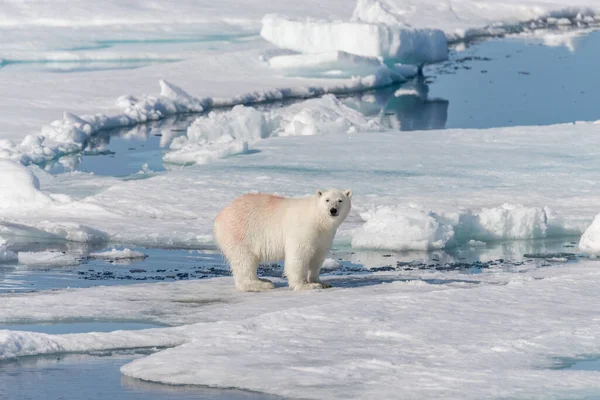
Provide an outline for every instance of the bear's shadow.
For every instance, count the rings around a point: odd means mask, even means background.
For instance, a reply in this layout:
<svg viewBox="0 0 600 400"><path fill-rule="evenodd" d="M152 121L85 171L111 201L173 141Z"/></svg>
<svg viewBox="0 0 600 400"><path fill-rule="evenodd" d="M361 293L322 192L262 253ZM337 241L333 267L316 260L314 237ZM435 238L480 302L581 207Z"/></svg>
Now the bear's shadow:
<svg viewBox="0 0 600 400"><path fill-rule="evenodd" d="M330 279L333 277L323 276L321 277L323 282L332 286L332 288L355 288L380 285L396 282L409 282L418 281L433 285L439 285L460 283L461 284L480 284L481 280L457 279L428 279L408 277L373 276L365 275L363 276L352 276ZM274 282L276 288L287 288L287 281L283 280Z"/></svg>

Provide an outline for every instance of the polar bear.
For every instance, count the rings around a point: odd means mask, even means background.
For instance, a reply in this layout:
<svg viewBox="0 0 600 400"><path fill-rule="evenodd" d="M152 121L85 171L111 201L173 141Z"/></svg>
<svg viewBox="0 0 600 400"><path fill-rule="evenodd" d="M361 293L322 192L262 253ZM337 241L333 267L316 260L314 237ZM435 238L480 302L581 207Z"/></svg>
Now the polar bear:
<svg viewBox="0 0 600 400"><path fill-rule="evenodd" d="M262 291L274 288L272 281L256 277L259 263L284 260L284 273L291 289L297 290L330 287L320 282L319 275L322 264L331 247L337 229L347 216L351 208L352 190L332 190L317 191L315 195L305 198L288 198L267 194L246 194L239 197L221 211L216 217L213 231L216 242L230 264L236 287L244 291Z"/></svg>

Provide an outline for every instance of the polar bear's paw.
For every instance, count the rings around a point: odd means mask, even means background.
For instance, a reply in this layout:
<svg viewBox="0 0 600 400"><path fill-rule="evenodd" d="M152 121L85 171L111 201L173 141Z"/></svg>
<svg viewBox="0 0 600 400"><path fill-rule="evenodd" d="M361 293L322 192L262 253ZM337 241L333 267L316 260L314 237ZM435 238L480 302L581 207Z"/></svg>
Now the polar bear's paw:
<svg viewBox="0 0 600 400"><path fill-rule="evenodd" d="M302 290L309 290L320 289L329 288L332 286L327 284L321 283L303 283L301 284L292 285L293 290L297 291Z"/></svg>
<svg viewBox="0 0 600 400"><path fill-rule="evenodd" d="M236 285L238 289L242 291L253 292L257 292L269 290L275 288L274 284L270 281L266 279L255 279L257 280L252 280L241 282Z"/></svg>

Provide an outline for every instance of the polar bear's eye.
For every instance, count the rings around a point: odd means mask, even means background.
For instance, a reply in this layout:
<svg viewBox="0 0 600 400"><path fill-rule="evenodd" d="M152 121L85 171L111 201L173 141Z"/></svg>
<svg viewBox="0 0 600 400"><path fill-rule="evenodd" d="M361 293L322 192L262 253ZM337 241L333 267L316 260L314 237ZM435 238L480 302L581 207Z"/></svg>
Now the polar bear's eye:
<svg viewBox="0 0 600 400"><path fill-rule="evenodd" d="M331 200L327 199L326 198L326 202L329 202Z"/></svg>
<svg viewBox="0 0 600 400"><path fill-rule="evenodd" d="M338 202L341 203L344 201L341 199L339 199Z"/></svg>

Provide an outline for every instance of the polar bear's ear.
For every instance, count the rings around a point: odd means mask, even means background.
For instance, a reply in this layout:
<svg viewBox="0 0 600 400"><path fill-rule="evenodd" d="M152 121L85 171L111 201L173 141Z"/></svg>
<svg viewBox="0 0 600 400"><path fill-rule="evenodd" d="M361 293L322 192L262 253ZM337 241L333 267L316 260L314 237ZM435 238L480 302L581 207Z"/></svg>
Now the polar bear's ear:
<svg viewBox="0 0 600 400"><path fill-rule="evenodd" d="M319 190L316 192L317 197L321 197L323 193L323 191Z"/></svg>
<svg viewBox="0 0 600 400"><path fill-rule="evenodd" d="M352 190L348 189L349 190L345 190L344 193L348 198L351 198L352 196Z"/></svg>

